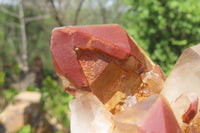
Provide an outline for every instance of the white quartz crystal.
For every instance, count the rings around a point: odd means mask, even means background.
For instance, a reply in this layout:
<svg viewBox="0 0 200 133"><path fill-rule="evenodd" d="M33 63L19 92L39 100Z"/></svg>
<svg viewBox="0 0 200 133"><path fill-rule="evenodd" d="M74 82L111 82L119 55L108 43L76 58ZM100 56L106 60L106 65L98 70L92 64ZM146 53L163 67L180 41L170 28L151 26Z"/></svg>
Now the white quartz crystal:
<svg viewBox="0 0 200 133"><path fill-rule="evenodd" d="M178 121L180 126L181 126L182 132L191 132L193 133L190 128L190 125L186 123L183 119L183 116L185 112L189 109L192 104L195 105L195 103L200 104L200 102L198 102L198 100L200 96L200 44L195 46L194 46L185 50L184 51L178 60L168 78L167 79L164 84L164 88L161 93L167 99L170 104L173 111ZM197 106L197 110L190 110L192 111L190 115L186 116L190 121L191 118L191 123L198 123L198 119L195 118L199 115L198 112L198 108ZM193 124L195 125L193 130L200 130L197 128L199 124ZM190 116L191 114L196 115L194 116ZM194 100L197 99L197 101ZM189 120L188 123L190 122Z"/></svg>
<svg viewBox="0 0 200 133"><path fill-rule="evenodd" d="M165 82L164 87L164 88L161 93L163 95L166 97L170 104L173 104L177 99L178 98L185 93L186 94L191 92L196 93L199 97L200 95L200 44L195 46L194 46L185 50L182 54L178 60L169 76Z"/></svg>
<svg viewBox="0 0 200 133"><path fill-rule="evenodd" d="M71 118L71 133L109 133L111 132L113 128L113 124L111 118L112 114L108 111L95 95L91 93L87 93L89 94L82 95L82 96L75 99L70 102Z"/></svg>

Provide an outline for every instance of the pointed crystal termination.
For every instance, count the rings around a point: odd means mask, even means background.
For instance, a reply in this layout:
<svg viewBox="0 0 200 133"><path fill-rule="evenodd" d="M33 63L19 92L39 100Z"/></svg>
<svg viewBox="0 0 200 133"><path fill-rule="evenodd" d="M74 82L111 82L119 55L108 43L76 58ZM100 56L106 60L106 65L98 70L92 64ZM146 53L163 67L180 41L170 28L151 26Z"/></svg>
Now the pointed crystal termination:
<svg viewBox="0 0 200 133"><path fill-rule="evenodd" d="M182 95L182 94L191 92L196 93L199 97L200 95L200 64L199 66L200 58L200 44L195 46L194 46L183 51L182 55L180 57L176 63L172 71L166 81L165 80L164 88L161 93L162 94L166 97L170 104L176 101L176 99Z"/></svg>
<svg viewBox="0 0 200 133"><path fill-rule="evenodd" d="M165 79L161 69L157 66L154 65L144 52L126 32L122 27L116 24L112 24L110 25L79 26L57 28L53 30L51 41L51 50L55 69L58 75L63 81L64 88L71 94L77 97L85 91L89 92L90 91L94 93L107 108L113 113L120 111L120 107L125 101L127 97L133 95L137 97L139 102L153 93L159 93L163 87L163 83Z"/></svg>
<svg viewBox="0 0 200 133"><path fill-rule="evenodd" d="M200 44L195 46L194 46L185 50L184 51L178 60L169 76L165 82L164 84L164 88L161 93L167 99L171 106L174 112L183 132L192 132L191 125L195 125L196 126L193 126L195 130L199 130L196 125L195 123L200 120L195 118L199 116L198 111L200 92Z"/></svg>
<svg viewBox="0 0 200 133"><path fill-rule="evenodd" d="M181 130L171 109L166 100L161 96L155 95L153 95L139 103L135 104L135 106L128 108L114 116L113 119L116 124L115 132L118 133L141 133L145 132L150 133L181 133Z"/></svg>
<svg viewBox="0 0 200 133"><path fill-rule="evenodd" d="M108 111L95 95L91 93L88 93L88 94L80 96L79 98L75 99L70 102L71 118L71 132L74 133L111 133L112 129L113 131L113 126L114 126L111 119L112 114Z"/></svg>

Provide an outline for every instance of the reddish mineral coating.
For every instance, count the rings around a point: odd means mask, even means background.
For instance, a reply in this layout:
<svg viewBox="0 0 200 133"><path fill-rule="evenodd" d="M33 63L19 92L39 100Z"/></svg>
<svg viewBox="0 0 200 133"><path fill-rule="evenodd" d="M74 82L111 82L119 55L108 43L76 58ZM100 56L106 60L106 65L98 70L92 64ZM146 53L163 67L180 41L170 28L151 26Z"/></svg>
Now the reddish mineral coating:
<svg viewBox="0 0 200 133"><path fill-rule="evenodd" d="M121 110L120 106L124 103L126 98L132 95L136 96L139 101L154 93L159 93L163 87L163 83L165 79L163 72L158 65L154 65L152 62L144 52L126 32L122 27L116 24L109 25L80 26L55 28L53 31L51 41L51 49L54 65L56 72L63 82L63 85L66 91L76 97L77 97L88 91L92 91L100 100L105 106L109 110L113 113L117 113Z"/></svg>
<svg viewBox="0 0 200 133"><path fill-rule="evenodd" d="M153 106L151 110L148 114L146 118L142 123L140 126L140 129L145 132L150 133L181 133L181 130L175 117L170 107L166 101L166 100L161 97L159 97L156 102Z"/></svg>
<svg viewBox="0 0 200 133"><path fill-rule="evenodd" d="M167 101L160 95L155 95L155 94L150 96L144 100L138 103L134 104L134 106L125 108L124 110L118 113L113 116L113 119L116 124L116 126L115 130L120 130L121 132L119 133L123 133L123 128L129 127L133 127L128 130L127 128L125 133L181 133L181 129ZM134 131L133 129L139 130L140 131Z"/></svg>
<svg viewBox="0 0 200 133"><path fill-rule="evenodd" d="M183 121L184 122L189 124L193 119L196 115L198 111L198 97L196 97L191 103L188 109L183 115L182 117Z"/></svg>
<svg viewBox="0 0 200 133"><path fill-rule="evenodd" d="M158 73L163 80L164 81L165 81L165 77L164 73L158 64L157 66L156 64L155 68L158 72Z"/></svg>
<svg viewBox="0 0 200 133"><path fill-rule="evenodd" d="M87 89L89 90L88 86L88 82L77 59L76 49L95 50L97 50L107 54L120 60L126 59L130 56L132 56L138 61L140 65L140 69L138 69L138 72L142 72L144 69L144 63L136 56L138 55L142 56L140 53L138 48L132 39L128 36L126 32L121 26L114 24L110 25L106 25L88 26L79 26L69 27L57 28L53 30L51 41L51 50L53 58L54 65L57 73L67 78L71 82L79 89Z"/></svg>

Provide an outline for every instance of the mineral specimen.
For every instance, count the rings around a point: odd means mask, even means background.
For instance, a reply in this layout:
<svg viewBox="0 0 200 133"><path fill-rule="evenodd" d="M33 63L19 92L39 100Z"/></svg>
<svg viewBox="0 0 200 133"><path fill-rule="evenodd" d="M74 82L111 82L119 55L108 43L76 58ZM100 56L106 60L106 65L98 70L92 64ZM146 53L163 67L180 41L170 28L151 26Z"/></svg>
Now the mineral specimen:
<svg viewBox="0 0 200 133"><path fill-rule="evenodd" d="M53 58L55 68L57 73L63 80L63 85L67 91L76 97L80 94L85 93L85 91L92 91L109 110L114 113L120 110L120 105L123 104L127 96L134 95L139 99L144 98L148 96L152 93L158 93L161 91L164 80L164 77L162 71L159 67L154 65L141 49L134 41L131 37L127 35L126 31L119 25L114 24L112 25L81 26L79 26L58 28L54 29L51 41L51 50Z"/></svg>
<svg viewBox="0 0 200 133"><path fill-rule="evenodd" d="M148 132L153 133L171 133L188 132L194 132L199 131L198 125L199 117L198 108L200 92L197 88L200 88L199 84L200 78L200 66L198 66L200 59L199 55L200 47L197 46L185 51L178 62L165 83L165 77L160 67L152 62L144 52L126 32L122 27L116 24L108 25L78 26L55 28L52 33L51 44L51 50L54 66L57 74L62 79L65 90L76 98L70 102L71 116L71 133L78 133L138 133ZM194 79L191 83L188 79ZM163 96L159 95L161 91ZM187 92L195 92L189 94ZM184 56L184 53L189 54Z"/></svg>

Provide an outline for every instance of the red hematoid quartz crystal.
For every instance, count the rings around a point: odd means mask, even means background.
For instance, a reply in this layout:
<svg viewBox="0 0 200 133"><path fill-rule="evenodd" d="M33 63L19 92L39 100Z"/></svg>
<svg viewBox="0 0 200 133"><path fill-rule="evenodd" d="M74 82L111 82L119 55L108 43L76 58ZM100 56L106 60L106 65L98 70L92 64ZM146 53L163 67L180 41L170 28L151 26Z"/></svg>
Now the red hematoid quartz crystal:
<svg viewBox="0 0 200 133"><path fill-rule="evenodd" d="M76 98L70 105L72 113L71 126L71 132L76 133L80 132L87 133L99 132L100 133L125 133L136 132L167 133L178 133L182 130L179 125L177 119L172 111L170 106L163 96L159 96L164 86L165 77L160 67L152 62L144 52L128 34L122 27L116 24L111 24L109 25L77 26L55 28L52 33L51 44L51 50L54 66L57 74L62 79L64 88ZM180 123L185 122L189 124L197 114L198 100L197 98L197 102L187 102L191 105L187 111L183 112ZM96 121L103 118L107 124L102 128L100 122ZM80 124L80 131L73 126L78 123ZM92 117L85 120L83 119L85 115L91 116ZM81 111L77 113L81 104ZM77 116L81 116L79 120L77 120ZM126 119L127 115L131 119ZM101 114L97 110L101 110ZM98 112L96 116L94 112ZM84 104L88 101L87 105ZM96 110L92 107L95 106ZM83 123L80 121L86 121Z"/></svg>

